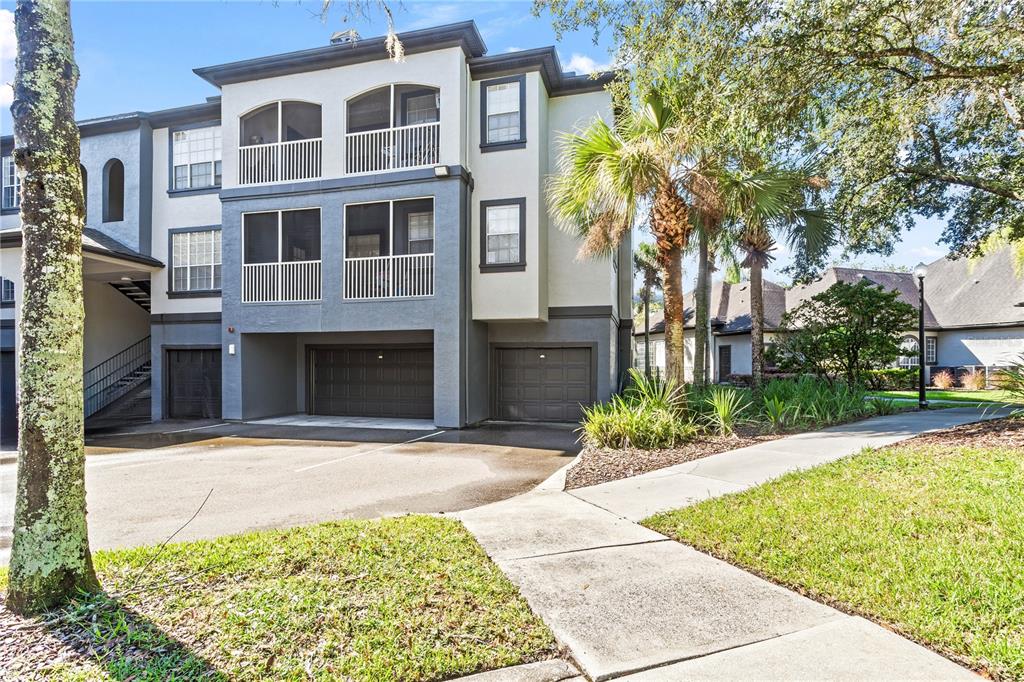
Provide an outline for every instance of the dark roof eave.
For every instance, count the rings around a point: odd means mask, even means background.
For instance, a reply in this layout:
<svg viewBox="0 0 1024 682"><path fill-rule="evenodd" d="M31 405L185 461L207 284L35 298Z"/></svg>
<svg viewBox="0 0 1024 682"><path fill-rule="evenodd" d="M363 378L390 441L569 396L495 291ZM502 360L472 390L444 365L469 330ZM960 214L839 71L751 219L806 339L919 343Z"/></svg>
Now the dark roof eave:
<svg viewBox="0 0 1024 682"><path fill-rule="evenodd" d="M141 254L129 253L107 249L87 244L83 244L83 251L86 252L153 267L164 268L165 264L158 260ZM22 246L22 236L21 232L10 231L0 235L0 248L13 248Z"/></svg>
<svg viewBox="0 0 1024 682"><path fill-rule="evenodd" d="M567 95L601 91L623 73L619 71L601 72L593 75L568 73L562 71L558 56L554 47L542 47L497 55L477 57L468 60L471 77L475 80L531 71L539 71L549 95L554 97Z"/></svg>
<svg viewBox="0 0 1024 682"><path fill-rule="evenodd" d="M193 69L195 74L218 87L228 84L297 73L325 69L388 58L385 35L359 40L350 44L337 44ZM451 47L460 47L469 58L478 57L486 53L486 47L474 21L465 21L437 27L399 33L398 36L407 55Z"/></svg>

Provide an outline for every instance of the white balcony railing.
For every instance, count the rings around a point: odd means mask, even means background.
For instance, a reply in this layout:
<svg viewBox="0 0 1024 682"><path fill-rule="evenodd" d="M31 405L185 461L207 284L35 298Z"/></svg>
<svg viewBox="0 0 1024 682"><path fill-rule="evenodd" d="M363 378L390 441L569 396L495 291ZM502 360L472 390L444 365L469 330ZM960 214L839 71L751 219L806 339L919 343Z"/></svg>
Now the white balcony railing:
<svg viewBox="0 0 1024 682"><path fill-rule="evenodd" d="M346 134L346 174L372 173L400 169L431 166L439 164L440 121L386 129Z"/></svg>
<svg viewBox="0 0 1024 682"><path fill-rule="evenodd" d="M313 179L321 178L322 171L322 138L243 146L239 148L238 181L240 185L250 185Z"/></svg>
<svg viewBox="0 0 1024 682"><path fill-rule="evenodd" d="M345 258L344 295L346 299L358 300L434 296L434 253L355 258Z"/></svg>
<svg viewBox="0 0 1024 682"><path fill-rule="evenodd" d="M321 260L274 263L243 264L242 301L246 303L291 302L317 301L321 299Z"/></svg>

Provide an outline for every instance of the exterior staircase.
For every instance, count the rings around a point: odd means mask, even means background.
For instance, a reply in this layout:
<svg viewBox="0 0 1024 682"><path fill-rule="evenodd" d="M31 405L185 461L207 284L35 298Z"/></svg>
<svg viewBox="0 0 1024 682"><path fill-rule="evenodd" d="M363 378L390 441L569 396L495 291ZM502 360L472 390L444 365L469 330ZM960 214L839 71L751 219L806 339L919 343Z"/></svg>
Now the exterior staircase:
<svg viewBox="0 0 1024 682"><path fill-rule="evenodd" d="M149 401L150 396L141 391L151 384L151 338L148 336L114 355L85 373L84 380L85 388L84 394L85 416L87 420L119 401L126 399L131 395L133 399Z"/></svg>
<svg viewBox="0 0 1024 682"><path fill-rule="evenodd" d="M100 431L120 428L129 425L147 423L151 421L151 397L152 389L151 378L146 380L119 399L87 418L85 426L87 431L93 433Z"/></svg>
<svg viewBox="0 0 1024 682"><path fill-rule="evenodd" d="M150 282L145 280L133 280L131 281L125 281L111 282L110 285L132 301L148 312L150 311L151 301L151 293Z"/></svg>

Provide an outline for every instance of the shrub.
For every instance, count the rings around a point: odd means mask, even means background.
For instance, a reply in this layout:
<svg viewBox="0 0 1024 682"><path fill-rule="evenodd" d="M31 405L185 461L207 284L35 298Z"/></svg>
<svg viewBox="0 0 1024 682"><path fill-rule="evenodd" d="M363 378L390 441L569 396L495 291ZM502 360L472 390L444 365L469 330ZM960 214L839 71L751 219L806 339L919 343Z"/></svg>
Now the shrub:
<svg viewBox="0 0 1024 682"><path fill-rule="evenodd" d="M795 405L788 404L778 396L774 396L770 397L764 396L761 414L772 432L777 432L787 427L790 423L797 410Z"/></svg>
<svg viewBox="0 0 1024 682"><path fill-rule="evenodd" d="M622 396L613 396L611 401L585 408L582 426L583 435L587 443L597 447L655 449L670 447L683 443L693 437L696 431L693 425L668 410L630 401Z"/></svg>
<svg viewBox="0 0 1024 682"><path fill-rule="evenodd" d="M971 390L984 390L987 384L987 380L984 372L973 369L961 376L961 383L964 388Z"/></svg>
<svg viewBox="0 0 1024 682"><path fill-rule="evenodd" d="M736 426L740 423L741 419L749 404L744 393L724 386L711 386L704 402L710 408L706 416L707 424L720 435L734 435Z"/></svg>
<svg viewBox="0 0 1024 682"><path fill-rule="evenodd" d="M894 400L890 398L874 397L869 400L870 407L876 416L884 416L894 414L899 411L899 408Z"/></svg>
<svg viewBox="0 0 1024 682"><path fill-rule="evenodd" d="M821 425L845 421L867 414L870 409L865 401L865 390L860 385L851 387L844 383L835 382L806 375L794 381L786 380L774 380L766 383L762 391L763 400L779 399L793 410L791 418L795 423Z"/></svg>
<svg viewBox="0 0 1024 682"><path fill-rule="evenodd" d="M905 390L915 388L918 376L918 370L903 368L887 368L881 369L864 370L861 374L862 381L872 390Z"/></svg>
<svg viewBox="0 0 1024 682"><path fill-rule="evenodd" d="M659 377L648 377L642 372L635 368L629 368L630 385L625 392L626 398L632 403L645 405L650 408L664 409L680 416L685 409L686 401L685 390L669 380L664 380Z"/></svg>
<svg viewBox="0 0 1024 682"><path fill-rule="evenodd" d="M931 382L935 387L943 390L952 388L955 384L955 380L952 374L949 370L944 370L937 373L931 377Z"/></svg>
<svg viewBox="0 0 1024 682"><path fill-rule="evenodd" d="M1007 368L999 371L997 386L1008 393L1017 402L1024 402L1024 355L1022 355Z"/></svg>

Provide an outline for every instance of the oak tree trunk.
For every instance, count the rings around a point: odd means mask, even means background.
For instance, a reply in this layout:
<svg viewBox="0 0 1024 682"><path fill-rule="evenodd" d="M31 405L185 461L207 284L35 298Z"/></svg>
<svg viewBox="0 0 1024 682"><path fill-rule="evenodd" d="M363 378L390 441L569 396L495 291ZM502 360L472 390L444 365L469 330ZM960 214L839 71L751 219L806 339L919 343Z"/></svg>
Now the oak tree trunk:
<svg viewBox="0 0 1024 682"><path fill-rule="evenodd" d="M753 259L750 265L751 335L752 384L755 395L762 387L764 376L764 318L762 265L759 259Z"/></svg>
<svg viewBox="0 0 1024 682"><path fill-rule="evenodd" d="M708 276L709 256L708 231L706 227L698 232L698 270L694 304L695 310L693 372L693 383L698 386L706 385L705 361L710 299L708 295Z"/></svg>
<svg viewBox="0 0 1024 682"><path fill-rule="evenodd" d="M82 236L84 205L80 174L80 138L74 119L74 96L78 75L74 59L69 3L65 0L18 0L14 19L18 44L13 106L16 162L21 181L21 220L23 239L23 303L20 309L21 346L18 378L20 403L18 468L14 526L7 604L11 610L24 614L50 607L81 590L98 589L88 544L84 477Z"/></svg>

